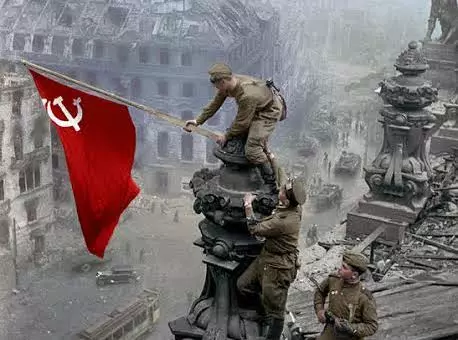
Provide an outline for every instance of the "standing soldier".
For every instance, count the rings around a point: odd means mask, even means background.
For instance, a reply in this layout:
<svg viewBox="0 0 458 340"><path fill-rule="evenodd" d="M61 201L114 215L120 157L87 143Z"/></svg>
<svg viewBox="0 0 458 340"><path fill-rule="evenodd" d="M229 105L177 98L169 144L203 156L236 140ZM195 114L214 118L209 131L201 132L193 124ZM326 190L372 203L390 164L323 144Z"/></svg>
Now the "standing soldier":
<svg viewBox="0 0 458 340"><path fill-rule="evenodd" d="M337 274L331 274L328 278L323 281L315 292L314 301L314 306L318 319L322 323L326 325L318 340L333 340L338 339L359 340L372 335L378 330L378 321L375 301L371 293L365 289L360 281L360 275L364 273L367 269L368 261L366 257L360 253L349 251L344 253L342 266ZM329 295L329 306L328 311L324 309L325 301Z"/></svg>
<svg viewBox="0 0 458 340"><path fill-rule="evenodd" d="M452 27L457 24L455 19L458 14L458 8L456 0L431 0L430 15L428 21L428 26L426 36L424 40L428 42L431 41L431 38L436 26L436 23L438 20L441 26L442 33L438 40L439 42L444 43L449 43L448 40L450 40L455 33L456 27Z"/></svg>
<svg viewBox="0 0 458 340"><path fill-rule="evenodd" d="M265 322L268 328L265 340L279 340L282 333L283 327L288 290L291 284L295 280L299 266L298 253L298 242L301 223L301 206L306 200L305 182L298 179L286 179L283 172L279 171L279 182L280 186L279 199L280 203L272 215L260 221L256 220L253 214L252 203L255 197L251 194L246 195L244 201L245 210L249 230L252 235L265 238L264 246L260 254L250 265L237 281L237 287L242 296L248 299L260 296L263 309ZM272 154L268 152L268 156L272 163L274 168L279 169Z"/></svg>
<svg viewBox="0 0 458 340"><path fill-rule="evenodd" d="M277 122L285 118L286 114L286 106L283 99L273 84L249 76L233 74L230 68L226 64L217 63L209 69L210 81L218 90L212 101L207 105L196 119L186 121L185 131L191 132L191 125L195 126L202 125L218 111L228 97L234 97L238 107L238 112L228 132L216 140L223 147L228 140L236 137L247 137L245 148L245 156L249 162L260 167L262 177L267 184L275 184L275 178L272 167L263 149L266 145L269 137L273 132Z"/></svg>

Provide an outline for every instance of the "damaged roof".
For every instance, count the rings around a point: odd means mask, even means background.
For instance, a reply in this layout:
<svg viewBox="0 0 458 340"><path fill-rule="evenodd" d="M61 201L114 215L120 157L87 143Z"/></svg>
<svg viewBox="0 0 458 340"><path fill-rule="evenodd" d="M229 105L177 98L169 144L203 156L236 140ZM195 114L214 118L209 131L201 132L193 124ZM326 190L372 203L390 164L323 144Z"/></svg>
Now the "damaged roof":
<svg viewBox="0 0 458 340"><path fill-rule="evenodd" d="M139 0L127 0L123 1L115 0L5 0L1 8L0 25L0 31L7 32L70 36L113 41L145 42L160 39L190 40L194 42L204 41L208 44L214 44L223 48L228 48L242 36L249 36L260 32L262 22L271 18L274 12L269 0L176 0L172 1L156 0L147 1Z"/></svg>

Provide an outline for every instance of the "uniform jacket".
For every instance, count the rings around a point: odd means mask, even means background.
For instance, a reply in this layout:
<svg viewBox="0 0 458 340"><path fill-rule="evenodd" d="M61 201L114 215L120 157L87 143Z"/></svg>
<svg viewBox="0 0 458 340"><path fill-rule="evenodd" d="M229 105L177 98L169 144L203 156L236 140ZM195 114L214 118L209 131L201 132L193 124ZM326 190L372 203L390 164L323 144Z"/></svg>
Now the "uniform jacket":
<svg viewBox="0 0 458 340"><path fill-rule="evenodd" d="M378 328L378 321L375 301L371 293L360 282L353 284L346 283L336 274L332 274L320 284L320 289L315 290L314 301L315 312L324 309L325 300L329 297L329 305L328 309L335 317L344 319L349 321L353 329L356 329L356 337L349 337L346 339L360 339L375 334ZM334 328L330 325L327 325L319 340L329 340L338 338L334 332Z"/></svg>
<svg viewBox="0 0 458 340"><path fill-rule="evenodd" d="M266 238L264 246L259 256L263 263L277 269L292 269L298 267L298 242L301 223L301 207L287 208L278 206L272 215L262 220L258 223L249 227L252 234Z"/></svg>
<svg viewBox="0 0 458 340"><path fill-rule="evenodd" d="M282 112L274 105L273 92L266 86L265 81L245 75L233 75L237 80L237 86L231 91L226 92L218 91L212 101L205 107L200 115L196 119L198 125L201 125L215 114L223 104L227 97L233 97L238 105L238 112L229 130L226 135L227 139L237 136L247 136L252 120L266 120L279 121Z"/></svg>

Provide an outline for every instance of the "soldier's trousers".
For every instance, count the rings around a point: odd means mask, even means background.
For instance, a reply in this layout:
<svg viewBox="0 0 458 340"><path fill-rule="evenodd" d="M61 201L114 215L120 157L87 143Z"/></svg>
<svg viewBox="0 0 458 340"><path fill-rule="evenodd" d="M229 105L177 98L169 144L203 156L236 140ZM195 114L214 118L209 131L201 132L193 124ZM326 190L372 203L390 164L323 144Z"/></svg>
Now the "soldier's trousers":
<svg viewBox="0 0 458 340"><path fill-rule="evenodd" d="M258 165L268 162L267 156L264 150L267 142L270 136L273 132L275 128L277 122L273 120L259 119L252 121L245 146L245 156L250 163Z"/></svg>
<svg viewBox="0 0 458 340"><path fill-rule="evenodd" d="M261 257L257 257L237 280L237 286L240 293L245 296L252 296L260 293L263 306L267 316L280 319L284 319L285 315L287 297L289 287L296 277L297 271L296 267L289 269L277 269L265 264Z"/></svg>

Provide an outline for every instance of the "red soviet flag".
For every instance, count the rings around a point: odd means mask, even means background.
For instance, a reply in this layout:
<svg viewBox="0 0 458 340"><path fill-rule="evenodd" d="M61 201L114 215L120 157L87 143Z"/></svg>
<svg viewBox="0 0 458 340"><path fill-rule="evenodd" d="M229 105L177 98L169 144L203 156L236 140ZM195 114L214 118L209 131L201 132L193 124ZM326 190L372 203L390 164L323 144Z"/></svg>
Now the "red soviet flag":
<svg viewBox="0 0 458 340"><path fill-rule="evenodd" d="M105 249L110 239L122 213L139 192L139 188L132 179L131 174L136 144L136 132L127 107L64 85L29 69L41 97L47 113L55 126L63 146L76 205L79 220L88 250L99 257L103 257Z"/></svg>

